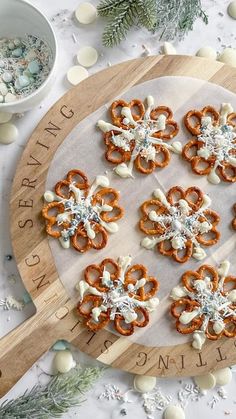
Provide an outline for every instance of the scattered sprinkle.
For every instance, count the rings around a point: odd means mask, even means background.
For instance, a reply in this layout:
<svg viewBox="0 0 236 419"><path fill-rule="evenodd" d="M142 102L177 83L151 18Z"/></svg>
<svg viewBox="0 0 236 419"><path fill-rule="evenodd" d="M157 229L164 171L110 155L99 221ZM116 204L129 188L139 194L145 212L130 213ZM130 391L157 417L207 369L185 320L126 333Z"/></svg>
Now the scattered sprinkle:
<svg viewBox="0 0 236 419"><path fill-rule="evenodd" d="M24 302L16 299L12 296L11 295L6 297L4 298L6 299L0 299L0 307L4 308L2 309L4 310L8 310L13 309L19 311L21 311L24 307Z"/></svg>

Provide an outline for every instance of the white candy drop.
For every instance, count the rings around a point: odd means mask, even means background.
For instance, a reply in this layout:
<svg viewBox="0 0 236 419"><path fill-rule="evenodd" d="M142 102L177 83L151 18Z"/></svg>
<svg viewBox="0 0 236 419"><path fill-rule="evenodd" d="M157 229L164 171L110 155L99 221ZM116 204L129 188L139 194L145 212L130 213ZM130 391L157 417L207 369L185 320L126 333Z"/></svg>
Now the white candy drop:
<svg viewBox="0 0 236 419"><path fill-rule="evenodd" d="M9 122L11 119L13 114L8 112L0 112L0 124Z"/></svg>
<svg viewBox="0 0 236 419"><path fill-rule="evenodd" d="M216 380L214 375L210 373L207 374L194 377L194 380L197 386L202 390L206 390L214 388L216 384Z"/></svg>
<svg viewBox="0 0 236 419"><path fill-rule="evenodd" d="M141 375L136 375L134 379L134 389L139 392L144 393L150 392L151 391L155 388L156 384L156 377Z"/></svg>
<svg viewBox="0 0 236 419"><path fill-rule="evenodd" d="M76 364L70 351L66 350L62 351L60 351L55 355L54 360L54 365L56 369L59 373L65 373L69 371L73 368L74 368Z"/></svg>
<svg viewBox="0 0 236 419"><path fill-rule="evenodd" d="M46 191L44 194L44 198L46 202L53 202L55 198L55 194L51 191Z"/></svg>
<svg viewBox="0 0 236 419"><path fill-rule="evenodd" d="M216 60L217 56L217 54L215 50L211 47L207 46L201 48L197 51L196 56L200 57L207 58L214 60Z"/></svg>
<svg viewBox="0 0 236 419"><path fill-rule="evenodd" d="M185 415L184 411L181 406L175 405L168 405L164 412L164 419L185 419Z"/></svg>
<svg viewBox="0 0 236 419"><path fill-rule="evenodd" d="M186 296L186 292L185 288L179 285L178 285L172 289L170 295L170 296L172 299L177 300L185 296Z"/></svg>
<svg viewBox="0 0 236 419"><path fill-rule="evenodd" d="M78 21L79 22L83 24L89 24L95 21L97 17L97 11L96 9L91 3L87 2L82 2L78 7L75 12L75 16Z"/></svg>
<svg viewBox="0 0 236 419"><path fill-rule="evenodd" d="M98 54L96 49L90 46L86 46L82 48L81 48L78 53L77 56L77 60L79 64L85 67L90 67L92 66L97 62L98 58Z"/></svg>
<svg viewBox="0 0 236 419"><path fill-rule="evenodd" d="M230 17L234 19L236 19L236 2L235 0L231 2L230 3L228 6L227 11Z"/></svg>
<svg viewBox="0 0 236 419"><path fill-rule="evenodd" d="M218 60L219 61L232 66L235 67L236 67L236 49L235 49L228 47L229 48L225 48L221 54L219 55Z"/></svg>
<svg viewBox="0 0 236 419"><path fill-rule="evenodd" d="M168 42L164 42L163 46L161 48L164 55L176 55L176 50L172 43Z"/></svg>
<svg viewBox="0 0 236 419"><path fill-rule="evenodd" d="M176 141L172 143L171 147L173 152L177 154L181 154L182 152L182 146L181 142L177 141Z"/></svg>
<svg viewBox="0 0 236 419"><path fill-rule="evenodd" d="M67 79L72 85L76 85L88 77L88 72L84 67L77 65L79 66L75 65L77 66L73 66L68 70L67 75Z"/></svg>
<svg viewBox="0 0 236 419"><path fill-rule="evenodd" d="M230 368L229 367L225 367L227 368L220 369L214 372L213 373L214 376L216 380L216 385L221 386L222 386L226 385L230 383L232 379L232 372Z"/></svg>
<svg viewBox="0 0 236 419"><path fill-rule="evenodd" d="M18 135L18 130L14 124L10 123L7 123L0 125L0 143L7 144L9 144L15 141Z"/></svg>

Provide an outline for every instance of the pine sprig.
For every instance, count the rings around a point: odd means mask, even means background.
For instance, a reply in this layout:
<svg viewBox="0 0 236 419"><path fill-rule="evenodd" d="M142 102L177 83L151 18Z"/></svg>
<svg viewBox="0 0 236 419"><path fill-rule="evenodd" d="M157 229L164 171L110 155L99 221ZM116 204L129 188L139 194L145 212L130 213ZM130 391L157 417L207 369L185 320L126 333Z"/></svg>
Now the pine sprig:
<svg viewBox="0 0 236 419"><path fill-rule="evenodd" d="M136 4L137 4L136 8L137 8L138 23L149 30L152 30L154 27L156 22L157 10L157 5L156 1L150 0L137 0Z"/></svg>
<svg viewBox="0 0 236 419"><path fill-rule="evenodd" d="M134 13L136 5L134 4L130 5L128 4L122 5L116 8L116 14L105 28L102 39L103 45L107 47L111 47L118 44L126 38L128 32L135 23L134 17L135 19L135 15Z"/></svg>
<svg viewBox="0 0 236 419"><path fill-rule="evenodd" d="M97 8L98 12L100 16L109 16L114 14L117 8L119 8L122 4L123 3L127 3L127 1L125 0L102 0L99 4Z"/></svg>
<svg viewBox="0 0 236 419"><path fill-rule="evenodd" d="M144 27L153 33L160 32L160 39L168 40L181 39L191 30L193 29L193 25L197 18L201 18L207 25L208 21L207 16L203 10L201 4L201 0L101 0L98 6L98 14L108 18L108 22L103 34L103 45L107 47L111 47L118 44L125 39L130 29L133 25Z"/></svg>
<svg viewBox="0 0 236 419"><path fill-rule="evenodd" d="M24 419L28 418L33 419L48 419L61 417L63 413L67 412L70 407L79 405L85 400L83 396L86 391L89 390L94 383L101 375L103 370L99 368L85 368L83 371L80 367L76 367L66 374L58 375L52 378L50 382L45 386L36 386L31 390L26 392L18 398L3 402L0 408L0 419Z"/></svg>

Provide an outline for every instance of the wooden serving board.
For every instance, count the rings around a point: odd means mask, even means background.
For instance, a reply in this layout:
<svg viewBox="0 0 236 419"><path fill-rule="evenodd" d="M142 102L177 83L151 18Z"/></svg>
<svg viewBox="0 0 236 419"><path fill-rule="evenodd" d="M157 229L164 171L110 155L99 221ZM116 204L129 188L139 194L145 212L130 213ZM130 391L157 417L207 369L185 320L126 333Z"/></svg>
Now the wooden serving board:
<svg viewBox="0 0 236 419"><path fill-rule="evenodd" d="M200 352L194 350L189 343L165 347L148 347L137 344L104 329L96 333L86 330L74 312L75 302L69 297L58 276L43 223L39 216L42 208L42 197L45 190L45 184L51 161L57 149L74 127L87 116L114 98L121 97L123 93L135 85L163 76L190 76L215 83L236 93L236 70L221 63L194 57L182 56L154 56L132 60L109 68L90 77L68 92L48 111L31 136L18 165L12 188L11 203L11 235L16 262L23 281L36 307L36 314L13 331L0 340L0 396L4 395L32 365L42 355L59 339L67 340L84 352L104 363L133 373L157 376L181 376L202 374L212 370L234 364L236 360L236 339L222 339L216 342L208 341Z"/></svg>

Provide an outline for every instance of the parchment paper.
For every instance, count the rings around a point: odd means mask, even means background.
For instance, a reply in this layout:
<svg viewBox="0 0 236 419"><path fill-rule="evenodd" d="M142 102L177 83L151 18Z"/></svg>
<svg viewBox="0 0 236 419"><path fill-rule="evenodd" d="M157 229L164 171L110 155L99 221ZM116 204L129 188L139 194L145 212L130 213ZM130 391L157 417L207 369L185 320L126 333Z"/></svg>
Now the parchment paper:
<svg viewBox="0 0 236 419"><path fill-rule="evenodd" d="M140 174L134 170L135 179L122 179L113 172L114 165L106 161L104 157L105 148L101 131L96 128L96 123L100 118L110 122L110 118L108 113L109 103L92 114L80 123L70 134L59 148L52 161L47 180L47 189L52 189L58 180L62 179L69 170L77 168L85 172L91 183L97 174L103 174L107 171L111 186L121 191L121 204L125 210L125 217L118 221L119 227L119 232L109 236L108 244L105 249L98 251L93 250L81 255L72 248L68 250L63 249L58 240L50 238L50 244L60 278L71 297L76 299L75 285L83 276L83 272L86 266L92 263L99 263L107 256L115 259L121 255L131 255L134 263L141 263L148 267L149 274L156 277L160 283L160 289L157 295L160 299L160 304L155 313L150 314L150 324L143 329L136 329L135 333L127 339L149 346L173 345L186 342L192 338L177 333L174 326L175 321L169 313L169 307L172 301L168 298L171 289L178 284L183 272L190 269L195 270L204 263L216 264L227 258L231 263L230 273L236 275L235 241L236 234L230 226L233 215L232 206L236 199L235 189L236 185L222 182L218 185L211 185L205 177L193 174L189 163L183 160L181 156L171 153L171 162L166 168L159 170L148 176ZM217 245L206 249L208 257L200 262L192 258L186 264L179 264L155 251L146 250L140 246L140 242L144 235L137 227L140 216L139 206L145 201L151 198L153 190L159 187L166 191L177 184L185 188L195 185L199 187L212 198L211 208L220 213L221 221L219 227L221 238ZM182 117L190 109L200 109L207 105L214 105L218 110L222 102L230 102L236 110L236 95L216 85L188 77L163 77L143 83L132 88L121 97L127 100L138 98L144 100L149 93L155 98L155 105L167 105L174 111L174 119L180 123L181 127L180 133L175 139L184 143L191 137L182 125Z"/></svg>

